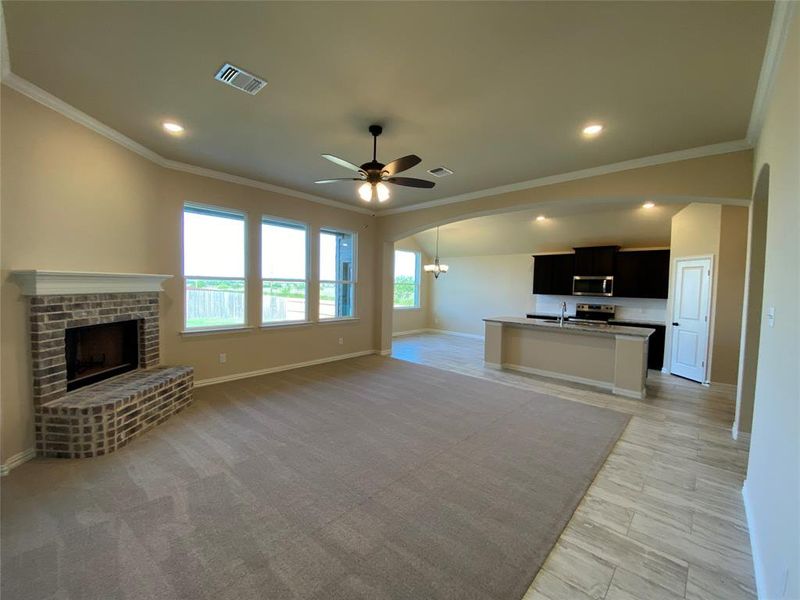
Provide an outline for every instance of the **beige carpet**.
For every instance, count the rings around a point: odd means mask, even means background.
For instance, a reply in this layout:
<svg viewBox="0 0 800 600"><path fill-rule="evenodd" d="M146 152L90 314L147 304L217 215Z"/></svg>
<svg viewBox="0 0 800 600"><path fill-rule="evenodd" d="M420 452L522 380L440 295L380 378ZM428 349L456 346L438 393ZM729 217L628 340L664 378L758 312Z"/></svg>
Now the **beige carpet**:
<svg viewBox="0 0 800 600"><path fill-rule="evenodd" d="M33 461L13 471L2 483L2 599L284 599L520 599L627 422L627 415L380 356L356 359L197 389L195 405L112 456L78 461Z"/></svg>

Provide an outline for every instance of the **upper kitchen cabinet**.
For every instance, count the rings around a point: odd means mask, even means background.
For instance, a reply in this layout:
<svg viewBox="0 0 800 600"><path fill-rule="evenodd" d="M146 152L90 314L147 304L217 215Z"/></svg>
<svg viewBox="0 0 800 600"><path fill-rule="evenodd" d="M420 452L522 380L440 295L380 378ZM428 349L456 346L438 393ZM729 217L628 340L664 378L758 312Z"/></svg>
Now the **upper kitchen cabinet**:
<svg viewBox="0 0 800 600"><path fill-rule="evenodd" d="M575 248L575 252L574 275L583 276L606 276L613 275L615 271L615 261L618 250L618 246L601 246L599 247Z"/></svg>
<svg viewBox="0 0 800 600"><path fill-rule="evenodd" d="M668 295L670 250L652 250L650 251L630 251L617 253L614 275L615 279L614 296L619 297L644 298L661 298L666 299Z"/></svg>
<svg viewBox="0 0 800 600"><path fill-rule="evenodd" d="M566 254L544 255L534 256L534 265L533 294L572 295L572 283L574 272L575 254Z"/></svg>

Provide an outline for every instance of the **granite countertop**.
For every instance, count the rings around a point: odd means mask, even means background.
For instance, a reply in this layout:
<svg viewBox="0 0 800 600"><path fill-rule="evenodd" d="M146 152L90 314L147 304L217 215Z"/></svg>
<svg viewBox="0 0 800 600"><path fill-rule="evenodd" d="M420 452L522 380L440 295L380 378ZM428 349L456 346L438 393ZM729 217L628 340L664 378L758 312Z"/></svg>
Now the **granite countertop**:
<svg viewBox="0 0 800 600"><path fill-rule="evenodd" d="M608 320L608 323L621 325L630 324L657 326L666 326L665 321L642 318L643 319L633 318L613 318ZM558 318L559 314L539 313L527 313L529 318L543 318L547 317L552 318ZM576 315L567 315L568 318L575 319Z"/></svg>
<svg viewBox="0 0 800 600"><path fill-rule="evenodd" d="M567 321L562 325L557 322L541 319L518 317L503 316L484 318L484 322L492 322L519 327L523 327L560 330L566 333L575 333L612 336L621 335L646 338L655 333L654 329L638 327L630 327L619 325L610 325L603 323L594 324L580 323L571 323Z"/></svg>

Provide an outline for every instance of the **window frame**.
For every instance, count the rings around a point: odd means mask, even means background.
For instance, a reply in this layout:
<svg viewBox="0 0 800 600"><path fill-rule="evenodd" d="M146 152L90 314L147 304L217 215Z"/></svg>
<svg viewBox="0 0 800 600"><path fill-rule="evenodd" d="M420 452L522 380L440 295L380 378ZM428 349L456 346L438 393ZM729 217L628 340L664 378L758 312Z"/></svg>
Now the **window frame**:
<svg viewBox="0 0 800 600"><path fill-rule="evenodd" d="M318 228L317 243L317 304L317 323L329 323L339 321L358 320L357 286L358 282L358 252L359 248L358 241L358 235L355 231L329 226L322 226ZM342 234L351 236L353 246L352 257L351 280L332 280L322 279L321 273L322 271L321 251L322 245L321 238L324 233ZM351 307L351 315L347 316L327 317L322 317L319 310L320 304L322 284L349 284L352 290Z"/></svg>
<svg viewBox="0 0 800 600"><path fill-rule="evenodd" d="M411 253L415 255L414 293L414 306L398 306L394 304L394 291L397 284L396 279L396 273L393 273L393 310L421 310L422 261L422 255L420 251L406 249L398 248L394 250L395 265L396 265L397 253L402 252Z"/></svg>
<svg viewBox="0 0 800 600"><path fill-rule="evenodd" d="M301 221L262 214L259 225L259 272L261 305L260 306L260 327L265 328L281 327L307 324L312 322L309 315L310 304L311 274L311 224ZM266 222L276 224L302 228L305 233L305 280L296 279L263 278L263 260L264 238L262 226ZM280 282L292 282L305 283L306 288L305 303L305 314L303 319L297 320L269 321L265 323L263 311L264 295L263 290L264 283L269 281Z"/></svg>
<svg viewBox="0 0 800 600"><path fill-rule="evenodd" d="M181 333L186 334L211 333L221 331L231 331L251 329L248 319L248 304L247 300L249 281L249 263L248 259L249 235L248 218L247 213L241 210L201 203L186 201L181 205L181 217L180 221L181 235L181 268L182 290L182 309L183 313ZM186 261L185 239L186 233L185 229L184 214L187 208L205 212L218 214L222 216L228 215L243 219L243 277L210 277L187 276L185 271ZM188 326L187 321L188 314L187 307L187 282L191 279L204 279L224 281L243 281L243 310L244 318L242 324L221 325L194 327Z"/></svg>

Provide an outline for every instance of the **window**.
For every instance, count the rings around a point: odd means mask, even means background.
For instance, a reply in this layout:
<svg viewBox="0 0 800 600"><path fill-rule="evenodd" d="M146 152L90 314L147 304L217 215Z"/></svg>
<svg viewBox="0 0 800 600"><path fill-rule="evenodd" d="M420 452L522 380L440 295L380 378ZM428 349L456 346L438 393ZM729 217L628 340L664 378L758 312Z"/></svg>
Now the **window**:
<svg viewBox="0 0 800 600"><path fill-rule="evenodd" d="M262 312L262 324L307 320L307 230L306 225L263 218L261 228Z"/></svg>
<svg viewBox="0 0 800 600"><path fill-rule="evenodd" d="M320 282L319 319L345 318L354 316L354 296L356 276L356 238L355 234L323 229L320 233Z"/></svg>
<svg viewBox="0 0 800 600"><path fill-rule="evenodd" d="M394 308L419 308L420 304L420 253L411 251L395 250L394 273Z"/></svg>
<svg viewBox="0 0 800 600"><path fill-rule="evenodd" d="M195 329L240 326L245 325L245 219L243 214L216 209L185 205L183 216L183 272L185 280L185 329Z"/></svg>

